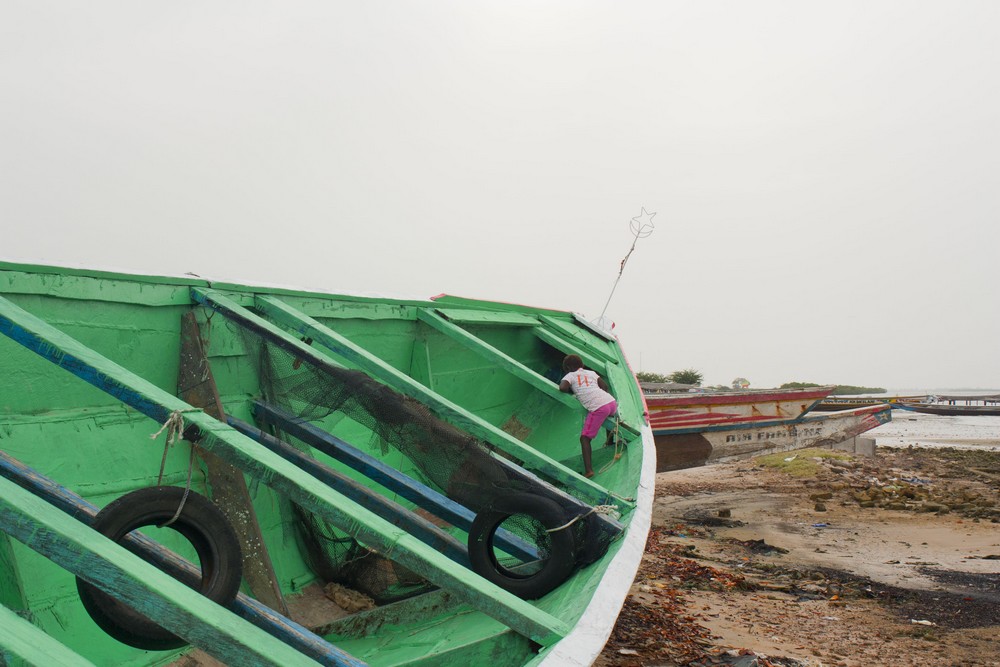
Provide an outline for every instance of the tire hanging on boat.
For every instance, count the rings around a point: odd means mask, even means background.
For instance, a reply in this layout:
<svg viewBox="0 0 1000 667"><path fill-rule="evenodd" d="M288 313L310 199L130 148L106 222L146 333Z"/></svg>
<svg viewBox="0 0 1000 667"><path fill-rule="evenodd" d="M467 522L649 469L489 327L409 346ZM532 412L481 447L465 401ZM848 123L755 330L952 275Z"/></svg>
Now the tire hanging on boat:
<svg viewBox="0 0 1000 667"><path fill-rule="evenodd" d="M202 571L200 580L191 576L181 581L206 597L224 606L232 602L239 590L242 577L242 553L237 535L223 512L207 498L194 492L189 492L180 515L170 526L190 542L199 557ZM168 631L117 599L78 577L77 586L82 603L93 620L109 635L127 645L146 650L168 650L187 645L186 641ZM181 503L186 489L170 486L158 486L140 489L118 498L98 513L91 527L119 544L131 531L148 526L159 526L171 520Z"/></svg>
<svg viewBox="0 0 1000 667"><path fill-rule="evenodd" d="M524 599L537 599L559 586L573 571L575 564L576 539L574 530L566 526L568 519L562 508L550 499L529 492L497 497L490 505L477 514L469 532L468 550L473 571L502 588ZM501 528L537 549L537 558L532 560L519 558L506 554L494 544L495 533Z"/></svg>

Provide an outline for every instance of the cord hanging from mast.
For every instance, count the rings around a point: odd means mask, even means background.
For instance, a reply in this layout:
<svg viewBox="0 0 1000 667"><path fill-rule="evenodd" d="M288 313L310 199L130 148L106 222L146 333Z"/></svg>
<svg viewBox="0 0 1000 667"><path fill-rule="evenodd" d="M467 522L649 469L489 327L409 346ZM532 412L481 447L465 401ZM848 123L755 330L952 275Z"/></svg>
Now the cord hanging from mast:
<svg viewBox="0 0 1000 667"><path fill-rule="evenodd" d="M621 262L619 272L605 305L597 321L602 321L623 273L626 264L632 253L634 252L637 241L641 238L645 238L652 234L654 227L652 220L656 213L647 213L643 206L640 215L632 218L630 222L630 229L633 235L633 242L628 252Z"/></svg>

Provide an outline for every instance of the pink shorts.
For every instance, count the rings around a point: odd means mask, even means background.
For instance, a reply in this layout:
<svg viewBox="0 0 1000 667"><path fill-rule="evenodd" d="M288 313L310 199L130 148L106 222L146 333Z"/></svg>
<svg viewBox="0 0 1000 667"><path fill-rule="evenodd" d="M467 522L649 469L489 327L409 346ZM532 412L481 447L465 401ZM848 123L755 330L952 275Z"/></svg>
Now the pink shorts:
<svg viewBox="0 0 1000 667"><path fill-rule="evenodd" d="M589 438L596 436L602 424L608 417L616 412L617 406L616 400L611 402L593 411L588 413L583 426L582 435Z"/></svg>

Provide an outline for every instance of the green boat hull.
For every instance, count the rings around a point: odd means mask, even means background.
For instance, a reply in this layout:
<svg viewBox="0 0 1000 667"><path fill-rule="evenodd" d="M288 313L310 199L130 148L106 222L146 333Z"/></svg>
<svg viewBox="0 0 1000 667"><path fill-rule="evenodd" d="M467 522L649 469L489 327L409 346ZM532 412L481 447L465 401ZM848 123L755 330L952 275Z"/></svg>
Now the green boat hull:
<svg viewBox="0 0 1000 667"><path fill-rule="evenodd" d="M0 263L0 451L13 463L0 486L0 652L9 664L167 665L198 648L226 664L514 665L591 663L604 643L637 569L649 524L655 457L641 394L617 341L567 312L448 297L424 301L367 298L202 281ZM253 329L305 365L364 375L387 392L433 414L450 429L485 443L496 460L574 506L614 512L595 523L613 537L603 556L575 568L566 580L539 599L524 600L460 564L469 529L420 508L412 495L288 435L298 453L330 470L343 487L311 473L232 427L224 418L259 425L263 381L245 331ZM261 556L245 569L241 596L232 604L217 605L93 530L79 503L100 509L129 492L159 484L186 487L227 505L227 487L243 488ZM341 618L297 619L297 598L325 582L299 529L305 512L427 583L429 591ZM618 446L594 447L595 479L583 479L578 435L584 412L574 399L557 391L561 358L574 352L609 381L619 405ZM123 600L186 642L166 652L137 649L108 636L92 619L77 595L77 576ZM432 486L415 455L385 447L369 426L334 412L312 421L315 427L422 489ZM179 398L178 377L186 373L184 322L194 323L223 417ZM75 515L27 486L17 465L60 490ZM185 439L164 451L164 435L151 439L172 414L182 417ZM166 528L143 532L192 561L190 545ZM381 513L371 494L401 509L401 523ZM236 470L236 480L213 476L213 467Z"/></svg>

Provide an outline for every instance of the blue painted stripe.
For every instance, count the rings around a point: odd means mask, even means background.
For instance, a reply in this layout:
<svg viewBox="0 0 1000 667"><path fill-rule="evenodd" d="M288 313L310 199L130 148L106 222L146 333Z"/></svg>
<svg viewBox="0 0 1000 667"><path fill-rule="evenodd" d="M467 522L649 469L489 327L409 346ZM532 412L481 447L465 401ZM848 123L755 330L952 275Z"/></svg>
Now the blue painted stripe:
<svg viewBox="0 0 1000 667"><path fill-rule="evenodd" d="M231 611L321 664L331 667L365 667L365 663L354 658L297 623L285 617L252 598L240 593L229 607ZM39 497L83 523L91 525L98 512L98 508L81 497L0 450L0 475ZM140 533L132 532L122 541L123 545L174 578L184 581L200 579L199 568Z"/></svg>
<svg viewBox="0 0 1000 667"><path fill-rule="evenodd" d="M255 400L252 407L256 420L269 423L344 464L451 524L468 532L475 517L474 512L437 491L404 474L373 457L366 454L345 441L322 430L310 423L277 407ZM510 554L526 560L534 560L538 558L537 548L508 531L501 529L495 534L495 544Z"/></svg>

